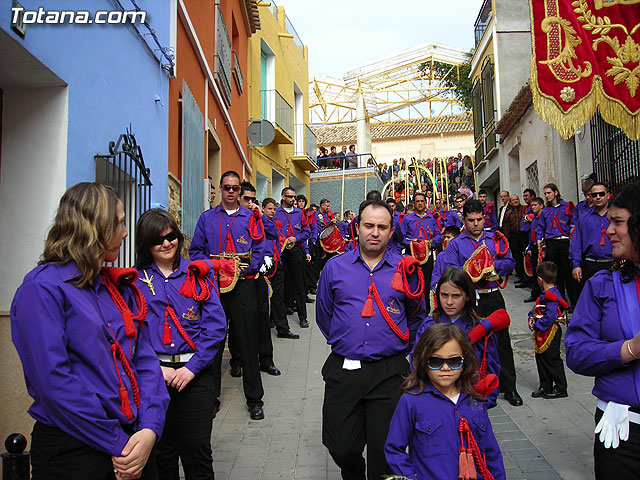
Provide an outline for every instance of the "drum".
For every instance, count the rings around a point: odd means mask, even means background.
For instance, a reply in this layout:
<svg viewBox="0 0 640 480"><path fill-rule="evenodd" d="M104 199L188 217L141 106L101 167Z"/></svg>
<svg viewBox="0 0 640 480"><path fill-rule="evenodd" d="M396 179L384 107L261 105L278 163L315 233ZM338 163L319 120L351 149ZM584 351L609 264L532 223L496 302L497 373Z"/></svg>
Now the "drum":
<svg viewBox="0 0 640 480"><path fill-rule="evenodd" d="M343 253L348 243L342 236L338 228L333 224L328 224L321 232L318 237L324 251L328 253Z"/></svg>

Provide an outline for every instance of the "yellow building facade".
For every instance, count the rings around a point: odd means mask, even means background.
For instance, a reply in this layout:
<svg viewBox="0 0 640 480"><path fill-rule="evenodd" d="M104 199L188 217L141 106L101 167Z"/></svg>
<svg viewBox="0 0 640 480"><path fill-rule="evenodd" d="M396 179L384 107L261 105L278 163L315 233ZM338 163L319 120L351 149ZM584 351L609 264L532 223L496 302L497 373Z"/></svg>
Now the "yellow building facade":
<svg viewBox="0 0 640 480"><path fill-rule="evenodd" d="M261 29L249 39L248 59L249 118L256 136L250 135L250 162L253 170L251 180L256 187L258 200L273 196L279 202L281 189L289 185L296 189L296 193L309 195L309 172L316 170L316 139L309 127L308 60L308 49L300 40L283 7L263 2L260 6ZM269 139L272 130L273 140Z"/></svg>

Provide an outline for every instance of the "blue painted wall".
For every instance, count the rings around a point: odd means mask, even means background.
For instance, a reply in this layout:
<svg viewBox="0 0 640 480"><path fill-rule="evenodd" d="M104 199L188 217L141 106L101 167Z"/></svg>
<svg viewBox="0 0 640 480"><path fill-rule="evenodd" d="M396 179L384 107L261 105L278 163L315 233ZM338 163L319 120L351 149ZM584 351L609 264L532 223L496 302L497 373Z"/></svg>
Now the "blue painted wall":
<svg viewBox="0 0 640 480"><path fill-rule="evenodd" d="M166 101L170 79L143 39L139 37L131 25L67 25L51 25L27 24L24 40L10 29L11 0L0 0L0 28L6 31L43 64L68 84L69 118L67 156L67 187L81 181L93 181L95 177L94 154L107 154L109 141L115 141L130 126L142 150L146 166L150 169L152 184L152 202L167 206L168 188L168 106ZM168 47L170 42L170 2L166 0L136 0L140 8L147 11L147 21L156 32L161 44ZM118 9L114 1L102 0L83 1L19 0L25 10L37 10L40 5L45 9L87 10L93 14L100 10L113 11ZM120 0L126 11L135 9L130 0ZM146 27L136 24L141 33L147 33ZM147 35L148 45L157 48ZM157 94L162 102L154 101Z"/></svg>

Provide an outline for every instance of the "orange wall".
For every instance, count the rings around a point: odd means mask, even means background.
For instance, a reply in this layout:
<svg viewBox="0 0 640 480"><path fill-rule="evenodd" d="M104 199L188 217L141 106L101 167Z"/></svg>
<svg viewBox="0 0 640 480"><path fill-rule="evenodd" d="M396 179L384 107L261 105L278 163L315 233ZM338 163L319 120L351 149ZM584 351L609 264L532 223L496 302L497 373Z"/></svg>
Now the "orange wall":
<svg viewBox="0 0 640 480"><path fill-rule="evenodd" d="M242 173L242 159L238 151L230 129L225 126L225 118L210 88L205 87L206 75L201 68L198 57L192 46L184 26L178 17L177 26L177 63L176 78L170 80L169 93L169 171L180 180L182 175L181 142L181 110L179 100L182 90L182 81L185 80L195 99L203 115L205 114L205 95L208 96L208 117L212 125L216 125L216 132L221 142L222 171L232 169ZM249 30L243 18L242 0L221 0L221 7L232 44L232 49L237 52L244 78L243 95L239 94L234 78L230 78L231 86L231 105L228 109L234 128L248 160L249 156L246 134L248 112L247 77L247 50ZM214 73L215 35L215 2L211 0L186 0L185 5L211 72ZM238 35L233 39L232 18L235 19ZM203 162L206 172L207 158L206 146L203 146Z"/></svg>

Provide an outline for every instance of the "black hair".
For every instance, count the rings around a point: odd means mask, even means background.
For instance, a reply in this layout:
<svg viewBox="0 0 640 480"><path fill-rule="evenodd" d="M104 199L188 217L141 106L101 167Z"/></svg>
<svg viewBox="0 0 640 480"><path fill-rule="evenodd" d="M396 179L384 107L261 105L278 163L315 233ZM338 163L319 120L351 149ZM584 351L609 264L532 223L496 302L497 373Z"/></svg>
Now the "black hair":
<svg viewBox="0 0 640 480"><path fill-rule="evenodd" d="M536 275L541 278L547 283L551 284L555 284L557 280L557 267L555 263L550 261L542 261L538 266L536 270Z"/></svg>
<svg viewBox="0 0 640 480"><path fill-rule="evenodd" d="M308 201L306 196L302 194L300 194L296 196L296 202L302 200L304 200L306 205L307 201Z"/></svg>
<svg viewBox="0 0 640 480"><path fill-rule="evenodd" d="M445 228L442 233L443 235L448 234L450 234L456 237L460 235L460 228L454 225L450 225Z"/></svg>
<svg viewBox="0 0 640 480"><path fill-rule="evenodd" d="M420 191L414 193L413 202L415 202L417 196L422 196L424 201L426 202L426 196L424 192Z"/></svg>
<svg viewBox="0 0 640 480"><path fill-rule="evenodd" d="M545 202L543 198L539 197L535 197L532 201L533 204L534 202L543 206L545 205Z"/></svg>
<svg viewBox="0 0 640 480"><path fill-rule="evenodd" d="M627 221L628 232L631 238L632 247L635 249L637 254L640 254L640 181L635 181L624 186L613 198L610 205L619 208L626 209L631 215ZM622 279L625 283L633 280L639 269L631 261L614 260L613 269L620 269L622 274Z"/></svg>
<svg viewBox="0 0 640 480"><path fill-rule="evenodd" d="M241 187L240 191L240 195L241 195L246 191L253 192L251 193L256 193L256 189L255 188L250 182L246 181L242 182L241 181L240 187Z"/></svg>
<svg viewBox="0 0 640 480"><path fill-rule="evenodd" d="M220 181L220 185L222 185L225 178L228 177L233 177L237 178L239 182L241 182L241 178L238 173L232 170L231 170L224 172L221 176Z"/></svg>
<svg viewBox="0 0 640 480"><path fill-rule="evenodd" d="M270 204L278 205L274 198L270 198L272 197L266 197L262 202L262 206L263 208Z"/></svg>
<svg viewBox="0 0 640 480"><path fill-rule="evenodd" d="M546 189L551 189L556 195L557 201L559 202L562 200L561 197L559 190L556 184L552 183L548 183L543 187L543 191ZM548 202L548 206L552 204Z"/></svg>
<svg viewBox="0 0 640 480"><path fill-rule="evenodd" d="M388 204L394 204L395 206L396 202L395 199L391 197L389 197L384 201Z"/></svg>
<svg viewBox="0 0 640 480"><path fill-rule="evenodd" d="M381 193L377 190L372 190L368 192L366 196L366 201L381 200L382 198Z"/></svg>
<svg viewBox="0 0 640 480"><path fill-rule="evenodd" d="M286 191L290 190L294 192L295 194L295 190L294 188L290 186L287 186L283 188L281 192L281 195L284 195Z"/></svg>
<svg viewBox="0 0 640 480"><path fill-rule="evenodd" d="M322 198L320 201L320 206L321 206L327 203L330 203L330 200L326 198Z"/></svg>
<svg viewBox="0 0 640 480"><path fill-rule="evenodd" d="M150 267L153 262L153 260L150 250L156 243L157 239L161 236L161 232L167 228L169 228L177 233L178 237L178 244L172 266L174 270L177 269L180 263L180 257L184 242L184 237L172 215L160 208L148 210L141 215L136 225L135 252L135 266L138 270Z"/></svg>
<svg viewBox="0 0 640 480"><path fill-rule="evenodd" d="M390 207L384 202L380 199L376 200L368 200L361 203L359 208L357 225L359 225L362 218L362 214L365 209L370 206L375 207L380 207L385 209L389 213L390 217L390 226L393 227L393 213Z"/></svg>
<svg viewBox="0 0 640 480"><path fill-rule="evenodd" d="M605 184L601 182L594 182L591 187L591 189L596 186L600 186L604 187L606 192L609 192L609 187Z"/></svg>
<svg viewBox="0 0 640 480"><path fill-rule="evenodd" d="M536 196L536 194L534 190L530 188L528 188L523 191L523 195L525 193L529 193L531 196L535 198Z"/></svg>
<svg viewBox="0 0 640 480"><path fill-rule="evenodd" d="M485 189L481 189L478 191L478 195L488 195L488 194Z"/></svg>
<svg viewBox="0 0 640 480"><path fill-rule="evenodd" d="M472 199L466 201L463 208L463 217L467 217L470 213L484 213L482 203L478 200Z"/></svg>

